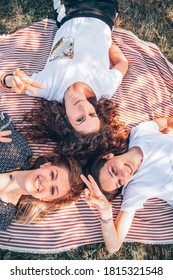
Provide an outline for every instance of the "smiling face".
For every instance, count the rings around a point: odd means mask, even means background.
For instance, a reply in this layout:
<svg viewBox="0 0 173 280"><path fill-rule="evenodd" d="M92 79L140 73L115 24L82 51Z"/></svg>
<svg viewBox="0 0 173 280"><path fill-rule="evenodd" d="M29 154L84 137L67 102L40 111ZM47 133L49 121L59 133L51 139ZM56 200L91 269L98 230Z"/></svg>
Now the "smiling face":
<svg viewBox="0 0 173 280"><path fill-rule="evenodd" d="M44 163L39 169L31 170L25 180L25 189L26 193L38 199L47 201L51 201L55 199L61 198L67 195L70 190L69 172L68 170L64 165L60 166L56 166L52 165L49 163Z"/></svg>
<svg viewBox="0 0 173 280"><path fill-rule="evenodd" d="M65 98L65 102L66 114L70 123L75 130L83 134L87 134L94 133L99 131L101 126L100 121L98 117L94 107L87 99L85 95L82 90L83 90L82 87L78 87L77 89L72 87L66 91Z"/></svg>
<svg viewBox="0 0 173 280"><path fill-rule="evenodd" d="M117 156L115 156L112 154L107 155L107 158L105 157L107 160L103 167L100 169L99 178L100 183L102 187L105 191L110 192L121 187L129 182L132 177L136 171L137 171L141 164L142 160L142 153L138 153L139 151L135 149L137 148L132 148L127 152L121 155Z"/></svg>

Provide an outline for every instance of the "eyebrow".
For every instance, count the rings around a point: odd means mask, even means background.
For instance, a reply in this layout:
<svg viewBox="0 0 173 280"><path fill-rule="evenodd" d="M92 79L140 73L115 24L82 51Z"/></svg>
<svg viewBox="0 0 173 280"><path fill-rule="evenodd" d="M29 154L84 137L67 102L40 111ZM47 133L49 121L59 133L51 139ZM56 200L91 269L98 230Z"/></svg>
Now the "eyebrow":
<svg viewBox="0 0 173 280"><path fill-rule="evenodd" d="M108 172L113 179L113 176L108 167ZM116 187L118 190L118 183L117 181L115 185Z"/></svg>
<svg viewBox="0 0 173 280"><path fill-rule="evenodd" d="M109 169L109 166L108 168L108 172L113 179L113 176Z"/></svg>
<svg viewBox="0 0 173 280"><path fill-rule="evenodd" d="M58 170L56 170L55 173L56 175L55 176L56 181L58 177Z"/></svg>

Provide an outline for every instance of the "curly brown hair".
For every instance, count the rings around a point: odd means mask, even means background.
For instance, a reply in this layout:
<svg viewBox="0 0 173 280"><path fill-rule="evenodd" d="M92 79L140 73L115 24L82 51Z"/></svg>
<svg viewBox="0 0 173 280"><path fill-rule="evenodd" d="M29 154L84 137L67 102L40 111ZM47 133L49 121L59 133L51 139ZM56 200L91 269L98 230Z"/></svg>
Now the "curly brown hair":
<svg viewBox="0 0 173 280"><path fill-rule="evenodd" d="M77 161L73 158L60 155L56 154L49 155L39 156L35 161L31 167L31 169L36 169L41 167L39 166L50 161L52 165L59 166L66 166L69 171L70 190L66 196L50 201L42 201L33 197L29 195L23 195L20 199L17 205L17 209L18 209L17 213L16 218L19 222L25 223L29 223L40 220L50 211L55 210L63 206L71 204L72 202L76 202L80 196L83 190L83 182L80 177L82 171L81 167Z"/></svg>
<svg viewBox="0 0 173 280"><path fill-rule="evenodd" d="M113 101L106 99L101 99L97 101L93 98L88 100L92 103L101 122L101 128L99 132L86 135L83 135L76 131L74 129L68 121L64 104L54 101L49 101L42 99L36 100L35 108L31 112L27 112L24 119L29 125L25 129L29 138L36 142L43 143L50 141L57 143L54 151L57 153L65 154L69 156L74 156L81 161L90 157L96 153L102 153L113 148L121 152L125 151L127 147L129 132L124 123L121 122L119 118L118 105Z"/></svg>

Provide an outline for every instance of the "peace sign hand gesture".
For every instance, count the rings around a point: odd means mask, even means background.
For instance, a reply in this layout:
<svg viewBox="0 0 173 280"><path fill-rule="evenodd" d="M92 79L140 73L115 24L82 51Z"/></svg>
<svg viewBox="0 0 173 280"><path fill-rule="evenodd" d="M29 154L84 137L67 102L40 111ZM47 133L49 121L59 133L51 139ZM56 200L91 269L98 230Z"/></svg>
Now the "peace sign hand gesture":
<svg viewBox="0 0 173 280"><path fill-rule="evenodd" d="M39 83L34 81L27 76L24 72L19 69L17 69L14 71L13 80L12 84L13 84L12 90L19 94L23 93L27 90L31 92L32 94L36 94L36 92L35 88L44 89L44 87L43 85Z"/></svg>
<svg viewBox="0 0 173 280"><path fill-rule="evenodd" d="M100 190L96 182L92 176L90 175L88 175L88 179L83 175L81 175L81 178L88 188L84 189L84 193L87 204L91 207L95 207L100 212L101 218L106 220L112 216L112 207L111 205L104 195Z"/></svg>

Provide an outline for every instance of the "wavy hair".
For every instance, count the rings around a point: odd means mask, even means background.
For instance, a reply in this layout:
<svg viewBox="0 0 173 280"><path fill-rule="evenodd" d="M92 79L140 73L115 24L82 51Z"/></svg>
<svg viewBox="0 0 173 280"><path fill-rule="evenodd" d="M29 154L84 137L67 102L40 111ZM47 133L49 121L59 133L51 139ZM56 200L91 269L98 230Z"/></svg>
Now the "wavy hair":
<svg viewBox="0 0 173 280"><path fill-rule="evenodd" d="M93 98L88 100L92 103L101 122L101 128L99 132L86 135L81 134L73 128L67 118L64 104L54 101L48 101L44 99L40 99L36 98L35 108L25 114L24 121L28 124L23 127L27 133L27 137L35 142L44 143L51 141L56 143L54 150L54 152L70 156L74 156L81 162L86 160L96 153L99 154L111 149L118 150L120 153L126 150L128 142L129 131L126 127L124 123L121 122L119 118L118 105L113 101L106 99L101 99L97 101Z"/></svg>
<svg viewBox="0 0 173 280"><path fill-rule="evenodd" d="M72 203L77 201L81 194L83 189L83 183L80 177L82 172L81 167L75 159L71 157L66 157L61 155L55 154L47 156L39 156L31 167L30 169L37 169L43 164L50 161L52 165L61 166L66 166L69 171L70 190L66 196L50 201L42 201L33 197L29 195L22 195L17 205L17 213L16 218L19 223L30 223L34 221L39 221L49 212L57 209L63 206L68 205Z"/></svg>

